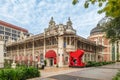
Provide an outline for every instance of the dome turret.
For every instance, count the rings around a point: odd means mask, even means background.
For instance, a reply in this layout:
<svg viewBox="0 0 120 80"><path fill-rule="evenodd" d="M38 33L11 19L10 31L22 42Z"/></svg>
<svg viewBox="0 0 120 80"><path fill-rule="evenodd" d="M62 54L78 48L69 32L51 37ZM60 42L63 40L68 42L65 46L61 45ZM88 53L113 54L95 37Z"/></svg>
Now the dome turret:
<svg viewBox="0 0 120 80"><path fill-rule="evenodd" d="M108 17L105 17L101 19L98 23L96 27L91 30L90 35L92 35L99 34L103 32L102 29L102 27L104 27L106 23L110 21L112 19Z"/></svg>
<svg viewBox="0 0 120 80"><path fill-rule="evenodd" d="M99 25L101 24L97 24L97 26L91 30L90 35L102 33L102 26Z"/></svg>
<svg viewBox="0 0 120 80"><path fill-rule="evenodd" d="M49 23L49 28L54 28L56 23L55 22L52 16L51 19Z"/></svg>

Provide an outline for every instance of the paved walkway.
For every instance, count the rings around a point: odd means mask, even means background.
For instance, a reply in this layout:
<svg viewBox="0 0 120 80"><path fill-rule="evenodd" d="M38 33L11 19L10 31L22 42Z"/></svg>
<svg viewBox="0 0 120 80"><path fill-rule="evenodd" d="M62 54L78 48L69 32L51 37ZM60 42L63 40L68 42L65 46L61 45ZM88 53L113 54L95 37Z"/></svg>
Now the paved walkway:
<svg viewBox="0 0 120 80"><path fill-rule="evenodd" d="M39 78L35 78L30 80L112 80L113 76L115 76L118 71L120 68L120 63L114 63L116 64L107 65L99 67L95 67L83 68L67 68L69 67L63 68L46 68L45 70L41 70L41 77Z"/></svg>
<svg viewBox="0 0 120 80"><path fill-rule="evenodd" d="M31 80L56 80L54 79L49 78L49 77L62 74L66 74L71 72L75 72L79 70L80 71L81 70L85 70L87 68L74 68L66 67L62 68L50 67L45 67L45 69L44 70L40 70L41 76L40 78L28 79Z"/></svg>

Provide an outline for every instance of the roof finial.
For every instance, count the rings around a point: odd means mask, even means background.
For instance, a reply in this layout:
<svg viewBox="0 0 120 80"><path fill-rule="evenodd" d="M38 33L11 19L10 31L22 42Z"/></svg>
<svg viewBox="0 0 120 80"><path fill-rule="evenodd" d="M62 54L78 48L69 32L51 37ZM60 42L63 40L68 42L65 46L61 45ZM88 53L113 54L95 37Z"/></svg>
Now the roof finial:
<svg viewBox="0 0 120 80"><path fill-rule="evenodd" d="M72 22L69 16L68 18L67 25L69 29L72 29Z"/></svg>
<svg viewBox="0 0 120 80"><path fill-rule="evenodd" d="M70 18L71 17L68 17L68 21L71 21Z"/></svg>
<svg viewBox="0 0 120 80"><path fill-rule="evenodd" d="M67 25L72 25L72 22L69 16L68 19Z"/></svg>
<svg viewBox="0 0 120 80"><path fill-rule="evenodd" d="M53 15L51 18L52 22L53 20Z"/></svg>
<svg viewBox="0 0 120 80"><path fill-rule="evenodd" d="M53 17L51 17L51 19L49 23L49 27L55 27L55 20L54 22Z"/></svg>

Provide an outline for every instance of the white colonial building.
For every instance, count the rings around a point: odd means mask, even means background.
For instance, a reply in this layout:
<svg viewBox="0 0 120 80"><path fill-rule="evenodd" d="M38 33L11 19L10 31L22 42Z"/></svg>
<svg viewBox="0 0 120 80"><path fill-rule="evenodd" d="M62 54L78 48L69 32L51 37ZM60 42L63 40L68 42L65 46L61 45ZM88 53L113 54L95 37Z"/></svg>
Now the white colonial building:
<svg viewBox="0 0 120 80"><path fill-rule="evenodd" d="M83 60L84 62L89 61L96 61L100 60L100 56L103 46L99 45L96 45L95 42L93 42L89 40L77 35L75 29L73 29L71 19L70 21L70 17L65 25L63 24L56 25L56 24L52 17L49 23L49 27L44 30L44 32L39 34L28 37L28 38L21 34L20 39L15 42L12 42L9 38L7 45L7 55L11 60L15 60L17 63L24 64L28 64L32 65L36 62L39 62L44 59L45 60L47 61L47 66L53 66L58 65L60 67L64 67L62 66L68 65L69 61L69 53L70 51L74 51L78 49L81 49L85 51L85 53L83 57Z"/></svg>

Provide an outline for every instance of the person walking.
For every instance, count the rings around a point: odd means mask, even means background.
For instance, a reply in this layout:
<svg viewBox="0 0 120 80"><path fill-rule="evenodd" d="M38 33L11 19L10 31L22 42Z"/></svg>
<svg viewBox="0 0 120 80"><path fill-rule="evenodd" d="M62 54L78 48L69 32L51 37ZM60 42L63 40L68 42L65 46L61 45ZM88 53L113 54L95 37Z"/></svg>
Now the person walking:
<svg viewBox="0 0 120 80"><path fill-rule="evenodd" d="M45 63L44 65L44 60L41 60L41 69L44 69Z"/></svg>

